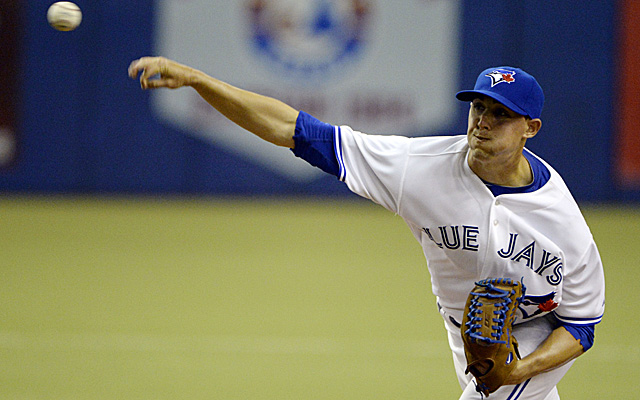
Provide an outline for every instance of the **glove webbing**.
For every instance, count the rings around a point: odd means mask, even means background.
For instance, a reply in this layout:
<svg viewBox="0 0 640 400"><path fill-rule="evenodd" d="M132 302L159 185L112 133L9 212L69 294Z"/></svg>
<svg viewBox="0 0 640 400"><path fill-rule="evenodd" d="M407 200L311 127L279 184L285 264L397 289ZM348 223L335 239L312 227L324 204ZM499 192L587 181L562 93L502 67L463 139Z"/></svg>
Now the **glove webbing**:
<svg viewBox="0 0 640 400"><path fill-rule="evenodd" d="M474 297L470 303L468 316L469 320L466 324L468 328L465 332L470 338L492 344L504 344L507 342L499 339L502 335L506 314L512 301L509 296L515 292L514 290L508 291L496 287L492 283L500 284L501 282L509 284L512 283L510 279L497 279L499 280L488 279L476 283L476 285L487 288L489 292L485 293L471 292ZM482 336L480 331L475 331L483 327L478 322L482 321L482 317L478 316L483 312L480 308L483 304L481 298L492 299L503 299L503 301L494 303L496 310L494 310L495 317L491 320L497 325L492 325L493 332L490 335L494 338ZM524 295L517 299L520 303Z"/></svg>

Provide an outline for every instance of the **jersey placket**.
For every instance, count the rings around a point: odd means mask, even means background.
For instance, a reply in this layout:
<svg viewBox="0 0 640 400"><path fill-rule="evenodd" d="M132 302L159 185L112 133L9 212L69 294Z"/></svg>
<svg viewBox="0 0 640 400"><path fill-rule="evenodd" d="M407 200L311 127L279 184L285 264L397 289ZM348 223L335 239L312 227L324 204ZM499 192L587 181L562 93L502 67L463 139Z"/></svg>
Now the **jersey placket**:
<svg viewBox="0 0 640 400"><path fill-rule="evenodd" d="M499 197L492 199L488 216L488 223L486 245L486 250L483 259L480 263L481 268L480 276L484 278L487 277L497 278L503 276L494 276L497 270L504 271L504 264L499 268L496 264L498 258L497 253L501 245L501 238L507 237L509 228L510 213Z"/></svg>

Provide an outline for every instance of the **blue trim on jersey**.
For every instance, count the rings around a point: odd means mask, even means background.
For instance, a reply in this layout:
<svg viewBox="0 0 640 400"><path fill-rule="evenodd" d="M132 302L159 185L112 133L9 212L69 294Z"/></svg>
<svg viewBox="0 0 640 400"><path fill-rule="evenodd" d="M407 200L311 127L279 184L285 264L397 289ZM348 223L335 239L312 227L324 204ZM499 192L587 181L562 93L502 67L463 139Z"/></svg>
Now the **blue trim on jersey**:
<svg viewBox="0 0 640 400"><path fill-rule="evenodd" d="M598 317L590 318L579 318L567 317L561 316L555 313L554 312L555 317L563 324L584 325L594 325L600 323L602 319L603 315Z"/></svg>
<svg viewBox="0 0 640 400"><path fill-rule="evenodd" d="M342 133L340 127L335 127L335 155L337 159L339 166L339 177L338 175L339 180L344 182L346 179L346 169L344 163L342 148Z"/></svg>
<svg viewBox="0 0 640 400"><path fill-rule="evenodd" d="M496 185L486 182L485 183L487 186L496 197L503 194L526 193L533 192L544 186L550 180L550 172L546 166L537 158L525 148L523 154L530 164L534 179L532 183L526 186L518 187L508 187Z"/></svg>
<svg viewBox="0 0 640 400"><path fill-rule="evenodd" d="M520 384L517 384L507 399L508 400L515 400L519 399L527 385L528 385L531 379L531 378Z"/></svg>
<svg viewBox="0 0 640 400"><path fill-rule="evenodd" d="M334 137L335 127L329 124L325 123L302 111L297 116L295 131L293 139L295 145L292 151L296 156L303 159L312 165L319 168L328 173L338 177L341 169L336 158L336 153L334 149Z"/></svg>

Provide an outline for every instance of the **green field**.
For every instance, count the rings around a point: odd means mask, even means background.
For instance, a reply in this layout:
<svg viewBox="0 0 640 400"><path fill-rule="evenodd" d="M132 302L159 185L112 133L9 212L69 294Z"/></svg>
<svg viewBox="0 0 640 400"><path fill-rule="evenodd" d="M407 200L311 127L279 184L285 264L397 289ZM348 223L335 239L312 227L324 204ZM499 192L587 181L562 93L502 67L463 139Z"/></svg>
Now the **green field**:
<svg viewBox="0 0 640 400"><path fill-rule="evenodd" d="M400 218L370 203L297 200L138 199L18 198L0 199L0 316L0 399L457 399L460 392L455 376L443 326L434 304L428 273L419 247ZM597 327L595 347L579 359L560 385L561 399L636 399L640 364L640 345L634 334L640 309L640 209L586 206L584 210L602 254L607 276L607 310L604 322Z"/></svg>

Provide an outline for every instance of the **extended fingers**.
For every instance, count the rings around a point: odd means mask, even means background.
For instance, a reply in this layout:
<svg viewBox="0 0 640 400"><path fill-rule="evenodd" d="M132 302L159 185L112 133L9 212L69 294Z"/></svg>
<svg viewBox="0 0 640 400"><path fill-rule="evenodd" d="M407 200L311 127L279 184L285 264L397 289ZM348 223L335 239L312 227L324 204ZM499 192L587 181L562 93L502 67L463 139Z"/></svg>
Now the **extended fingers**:
<svg viewBox="0 0 640 400"><path fill-rule="evenodd" d="M186 68L180 64L167 59L163 57L144 57L132 62L129 67L128 72L130 77L135 79L140 74L140 84L142 89L167 88L178 88L186 85Z"/></svg>
<svg viewBox="0 0 640 400"><path fill-rule="evenodd" d="M142 57L142 58L132 61L129 66L128 71L130 77L135 79L140 71L145 69L153 60L151 57Z"/></svg>
<svg viewBox="0 0 640 400"><path fill-rule="evenodd" d="M143 89L158 87L162 86L162 82L156 82L151 80L151 78L157 75L162 75L166 67L166 63L164 59L160 57L143 57L131 63L128 70L129 76L134 79L140 74L140 84Z"/></svg>

